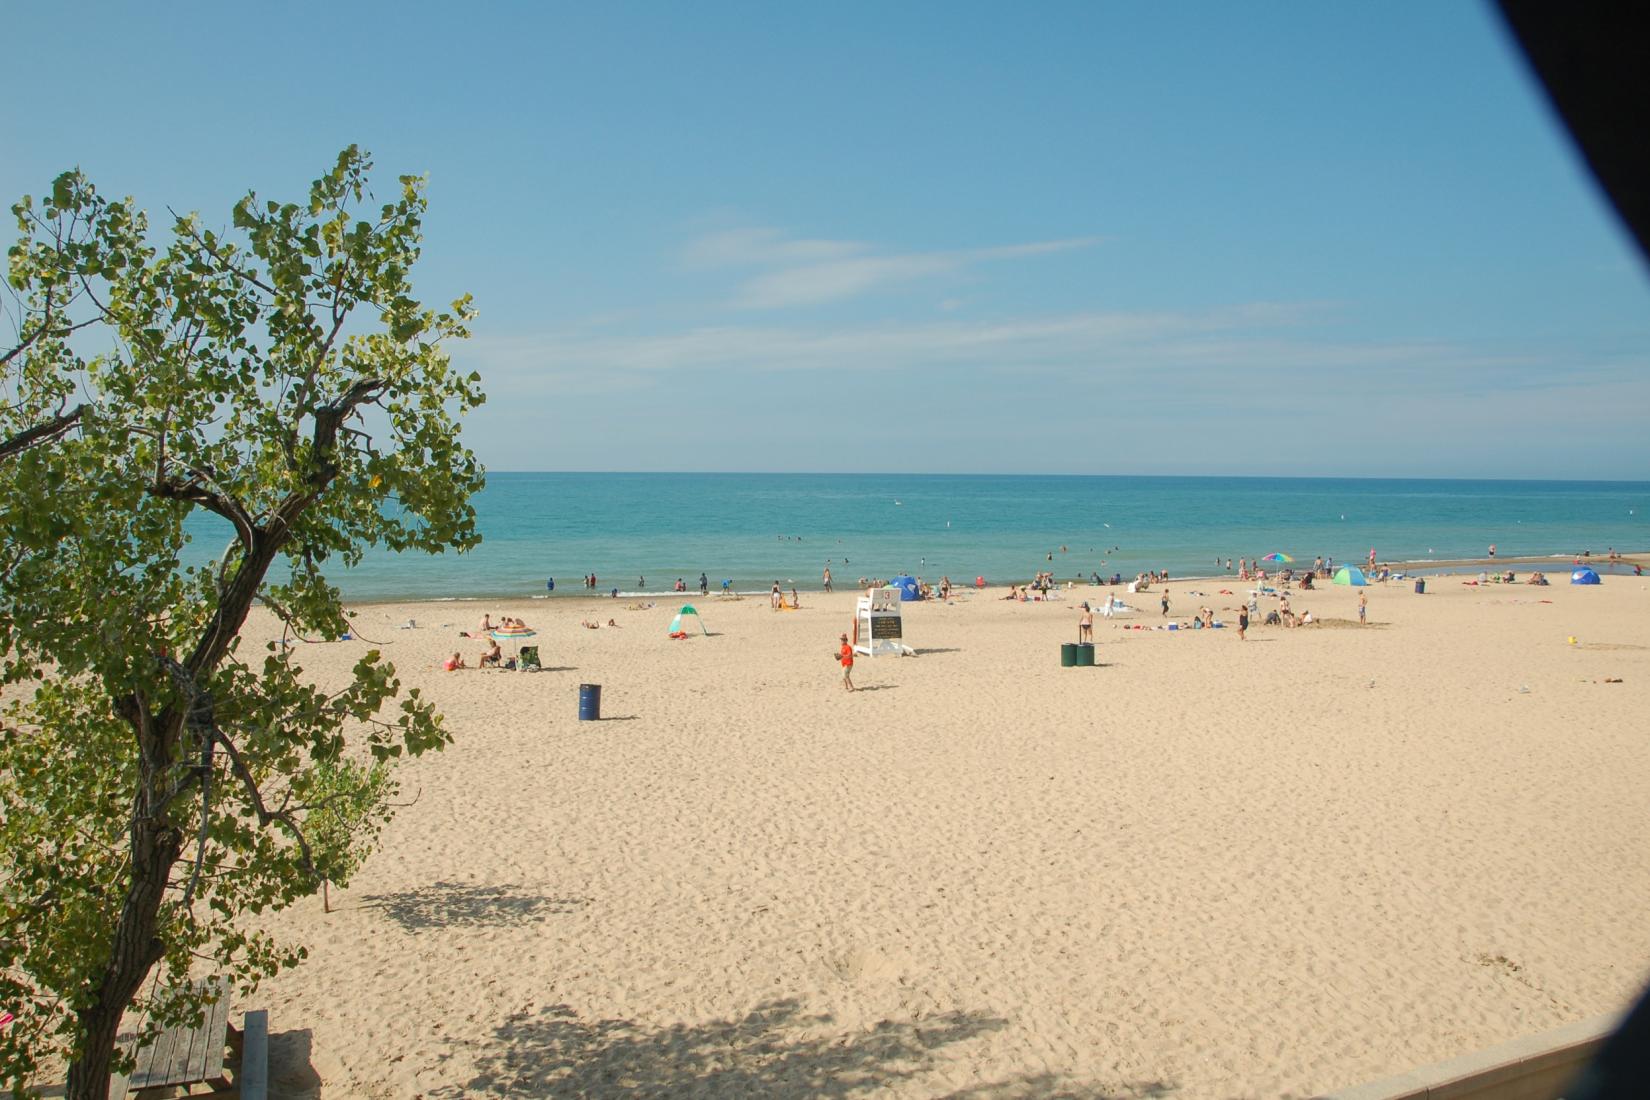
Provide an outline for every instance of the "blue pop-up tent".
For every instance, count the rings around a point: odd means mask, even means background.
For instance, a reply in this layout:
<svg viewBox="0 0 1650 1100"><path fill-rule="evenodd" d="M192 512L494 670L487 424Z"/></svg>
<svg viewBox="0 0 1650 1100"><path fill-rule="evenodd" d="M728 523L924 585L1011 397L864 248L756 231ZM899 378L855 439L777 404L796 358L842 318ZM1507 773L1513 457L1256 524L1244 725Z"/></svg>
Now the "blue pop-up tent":
<svg viewBox="0 0 1650 1100"><path fill-rule="evenodd" d="M1360 586L1367 586L1367 581L1365 575L1362 570L1357 567L1346 565L1342 565L1333 576L1333 583L1341 585Z"/></svg>
<svg viewBox="0 0 1650 1100"><path fill-rule="evenodd" d="M1571 577L1571 585L1600 585L1600 579L1597 573L1589 567L1582 567L1573 571Z"/></svg>
<svg viewBox="0 0 1650 1100"><path fill-rule="evenodd" d="M900 598L902 602L916 601L921 598L920 588L916 579L908 575L902 575L894 578L889 585L900 590Z"/></svg>

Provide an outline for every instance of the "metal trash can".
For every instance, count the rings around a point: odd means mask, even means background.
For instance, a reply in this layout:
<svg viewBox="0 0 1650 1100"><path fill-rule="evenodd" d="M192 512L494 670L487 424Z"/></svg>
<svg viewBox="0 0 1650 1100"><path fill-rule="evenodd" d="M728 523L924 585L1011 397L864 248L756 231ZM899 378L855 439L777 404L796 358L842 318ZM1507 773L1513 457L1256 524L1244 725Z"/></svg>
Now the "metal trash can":
<svg viewBox="0 0 1650 1100"><path fill-rule="evenodd" d="M1074 667L1077 663L1077 653L1078 647L1077 643L1062 643L1061 647L1060 660L1061 667Z"/></svg>
<svg viewBox="0 0 1650 1100"><path fill-rule="evenodd" d="M1076 667L1094 667L1096 647L1093 643L1079 643L1077 647L1076 660Z"/></svg>
<svg viewBox="0 0 1650 1100"><path fill-rule="evenodd" d="M1425 578L1417 578L1414 583L1414 592L1417 594L1425 594Z"/></svg>
<svg viewBox="0 0 1650 1100"><path fill-rule="evenodd" d="M600 720L601 698L602 685L585 683L580 685L579 706L578 716L580 721L591 721Z"/></svg>

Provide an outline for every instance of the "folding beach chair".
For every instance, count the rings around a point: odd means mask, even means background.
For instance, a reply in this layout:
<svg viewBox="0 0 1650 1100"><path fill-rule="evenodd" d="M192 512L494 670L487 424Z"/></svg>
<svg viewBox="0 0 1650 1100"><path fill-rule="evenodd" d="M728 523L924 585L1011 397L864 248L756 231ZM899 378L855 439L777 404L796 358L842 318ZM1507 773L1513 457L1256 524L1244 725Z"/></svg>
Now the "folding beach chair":
<svg viewBox="0 0 1650 1100"><path fill-rule="evenodd" d="M521 671L542 671L542 666L540 662L539 650L537 646L523 646L519 652L518 667Z"/></svg>

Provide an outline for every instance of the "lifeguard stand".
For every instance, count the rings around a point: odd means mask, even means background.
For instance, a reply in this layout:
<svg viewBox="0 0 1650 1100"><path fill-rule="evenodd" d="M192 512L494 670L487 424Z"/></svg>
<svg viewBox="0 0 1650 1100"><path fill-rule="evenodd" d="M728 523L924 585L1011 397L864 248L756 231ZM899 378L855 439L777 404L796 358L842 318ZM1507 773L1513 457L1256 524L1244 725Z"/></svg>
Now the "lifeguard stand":
<svg viewBox="0 0 1650 1100"><path fill-rule="evenodd" d="M914 651L904 644L901 609L901 591L891 587L873 590L857 599L854 645L855 652L869 657L911 655Z"/></svg>

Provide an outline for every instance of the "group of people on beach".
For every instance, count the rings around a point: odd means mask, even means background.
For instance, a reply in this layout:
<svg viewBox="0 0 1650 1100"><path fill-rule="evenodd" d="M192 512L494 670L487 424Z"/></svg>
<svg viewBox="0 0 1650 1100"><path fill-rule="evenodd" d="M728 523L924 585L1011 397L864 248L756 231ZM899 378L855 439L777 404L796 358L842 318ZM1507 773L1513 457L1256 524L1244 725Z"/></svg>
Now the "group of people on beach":
<svg viewBox="0 0 1650 1100"><path fill-rule="evenodd" d="M488 644L477 658L476 668L503 667L504 659L495 630L520 635L530 634L531 630L522 619L510 616L501 616L495 625L489 613L484 613L478 627L473 632L460 632L463 637L486 639ZM460 652L456 651L441 664L445 671L454 671L469 668Z"/></svg>

